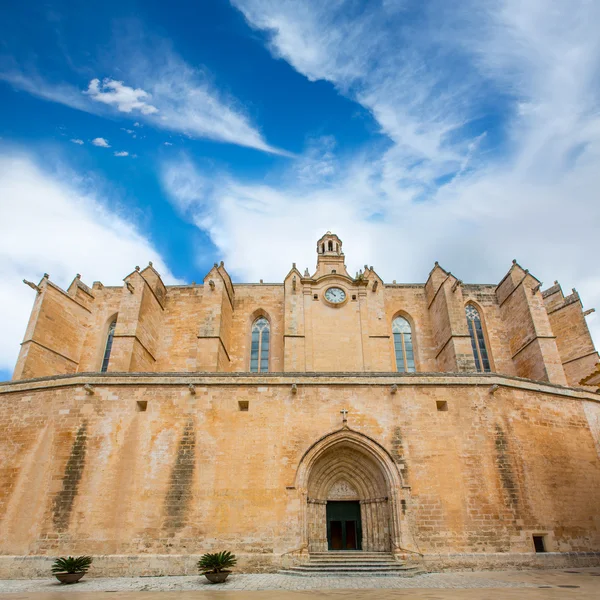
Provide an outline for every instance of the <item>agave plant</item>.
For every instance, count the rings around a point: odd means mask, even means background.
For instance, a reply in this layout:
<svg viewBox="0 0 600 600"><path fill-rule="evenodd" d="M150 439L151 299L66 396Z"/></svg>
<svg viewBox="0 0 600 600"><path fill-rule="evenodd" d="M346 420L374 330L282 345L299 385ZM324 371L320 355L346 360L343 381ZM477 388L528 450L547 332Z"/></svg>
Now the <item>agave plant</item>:
<svg viewBox="0 0 600 600"><path fill-rule="evenodd" d="M203 555L197 564L198 569L204 574L209 573L221 573L234 566L237 562L237 558L230 551L222 551L224 552L211 553L207 553Z"/></svg>
<svg viewBox="0 0 600 600"><path fill-rule="evenodd" d="M51 569L53 574L60 573L86 573L92 564L93 559L89 556L84 556L74 557L68 556L70 557L61 557L55 560Z"/></svg>

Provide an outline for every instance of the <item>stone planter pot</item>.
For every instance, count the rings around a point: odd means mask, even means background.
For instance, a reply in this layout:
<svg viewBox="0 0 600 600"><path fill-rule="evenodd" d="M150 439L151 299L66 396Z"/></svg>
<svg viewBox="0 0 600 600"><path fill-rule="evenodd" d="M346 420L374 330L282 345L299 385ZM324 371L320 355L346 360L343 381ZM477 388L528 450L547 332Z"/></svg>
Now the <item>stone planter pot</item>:
<svg viewBox="0 0 600 600"><path fill-rule="evenodd" d="M69 584L76 583L85 575L84 571L79 573L54 573L55 577L63 584Z"/></svg>
<svg viewBox="0 0 600 600"><path fill-rule="evenodd" d="M205 577L212 583L224 583L231 571L223 571L216 573L204 573Z"/></svg>

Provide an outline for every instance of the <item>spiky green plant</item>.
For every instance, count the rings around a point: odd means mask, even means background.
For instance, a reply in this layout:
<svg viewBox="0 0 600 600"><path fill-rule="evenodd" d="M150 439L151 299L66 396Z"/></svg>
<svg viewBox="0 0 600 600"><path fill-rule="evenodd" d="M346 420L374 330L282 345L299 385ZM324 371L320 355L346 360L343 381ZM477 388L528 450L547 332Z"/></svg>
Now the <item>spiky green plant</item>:
<svg viewBox="0 0 600 600"><path fill-rule="evenodd" d="M231 567L235 566L237 562L237 558L230 551L222 551L224 552L211 553L207 553L203 555L197 564L198 569L203 573L219 573L227 570Z"/></svg>
<svg viewBox="0 0 600 600"><path fill-rule="evenodd" d="M93 558L90 556L83 556L75 557L69 556L67 557L61 557L55 560L52 566L52 573L86 573L92 564Z"/></svg>

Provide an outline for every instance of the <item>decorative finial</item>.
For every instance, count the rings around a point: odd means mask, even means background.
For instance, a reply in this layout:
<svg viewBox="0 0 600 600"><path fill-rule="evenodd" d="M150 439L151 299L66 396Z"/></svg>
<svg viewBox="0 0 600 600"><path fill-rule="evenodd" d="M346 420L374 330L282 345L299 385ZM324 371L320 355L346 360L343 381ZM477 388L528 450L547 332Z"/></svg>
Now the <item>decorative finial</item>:
<svg viewBox="0 0 600 600"><path fill-rule="evenodd" d="M78 272L75 277L75 279L79 279L77 280L81 279L81 276Z"/></svg>
<svg viewBox="0 0 600 600"><path fill-rule="evenodd" d="M309 276L310 278L310 274L308 268L306 268L304 273L304 277L308 278Z"/></svg>
<svg viewBox="0 0 600 600"><path fill-rule="evenodd" d="M513 259L512 262L513 265L516 265L517 264L517 260L515 259Z"/></svg>
<svg viewBox="0 0 600 600"><path fill-rule="evenodd" d="M135 267L135 271L139 271L138 272L140 271L140 267L136 265Z"/></svg>
<svg viewBox="0 0 600 600"><path fill-rule="evenodd" d="M152 261L148 261L150 262L148 263L151 268L153 265Z"/></svg>

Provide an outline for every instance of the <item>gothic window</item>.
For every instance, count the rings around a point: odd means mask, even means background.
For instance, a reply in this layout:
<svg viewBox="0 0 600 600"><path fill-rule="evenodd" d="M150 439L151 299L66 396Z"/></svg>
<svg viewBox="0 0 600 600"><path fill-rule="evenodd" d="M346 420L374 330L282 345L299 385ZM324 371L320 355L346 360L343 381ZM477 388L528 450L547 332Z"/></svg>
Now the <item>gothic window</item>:
<svg viewBox="0 0 600 600"><path fill-rule="evenodd" d="M472 347L476 368L478 372L489 372L491 371L480 314L475 306L468 304L465 309Z"/></svg>
<svg viewBox="0 0 600 600"><path fill-rule="evenodd" d="M329 251L333 251L333 243L334 242L330 241L328 243L328 249Z"/></svg>
<svg viewBox="0 0 600 600"><path fill-rule="evenodd" d="M413 345L411 327L407 320L399 316L393 320L392 326L397 372L415 372L415 366Z"/></svg>
<svg viewBox="0 0 600 600"><path fill-rule="evenodd" d="M254 322L252 328L251 356L250 359L250 371L254 373L263 372L268 372L270 336L270 328L268 320L264 317L259 317Z"/></svg>
<svg viewBox="0 0 600 600"><path fill-rule="evenodd" d="M116 326L117 319L115 318L110 324L108 330L106 345L101 368L101 372L106 372L108 368L109 361L113 342L114 334Z"/></svg>

